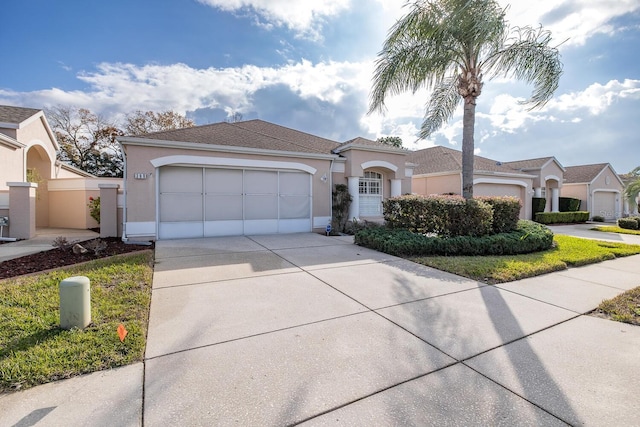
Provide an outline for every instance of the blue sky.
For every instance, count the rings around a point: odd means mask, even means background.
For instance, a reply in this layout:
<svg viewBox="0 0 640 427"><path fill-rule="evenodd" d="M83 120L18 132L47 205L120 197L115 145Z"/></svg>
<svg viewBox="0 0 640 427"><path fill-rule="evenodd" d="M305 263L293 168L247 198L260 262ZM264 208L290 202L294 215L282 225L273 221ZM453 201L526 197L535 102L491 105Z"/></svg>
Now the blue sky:
<svg viewBox="0 0 640 427"><path fill-rule="evenodd" d="M5 58L0 70L0 104L39 108L62 105L86 108L117 121L132 110L177 111L202 124L222 121L237 111L246 119L258 118L339 141L361 136L373 139L386 135L400 136L409 150L438 144L460 150L462 110L430 139L415 141L429 94L424 91L390 98L386 115L367 115L373 65L390 26L404 13L403 1L395 0L124 0L98 1L5 0L1 5L0 48ZM565 70L553 99L541 110L528 111L517 103L530 95L531 87L503 79L487 81L478 102L475 137L477 154L502 161L554 156L565 166L609 162L621 174L640 165L640 63L637 54L640 44L640 3L636 0L538 0L534 2L513 1L506 16L513 25L543 25L560 45Z"/></svg>

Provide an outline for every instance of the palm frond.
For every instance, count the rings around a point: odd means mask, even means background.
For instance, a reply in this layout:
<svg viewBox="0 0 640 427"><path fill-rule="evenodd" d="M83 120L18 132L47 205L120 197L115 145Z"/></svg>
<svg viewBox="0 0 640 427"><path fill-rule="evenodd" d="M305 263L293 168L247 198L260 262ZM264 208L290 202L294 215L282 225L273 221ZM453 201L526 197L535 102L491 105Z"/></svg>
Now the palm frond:
<svg viewBox="0 0 640 427"><path fill-rule="evenodd" d="M434 89L426 108L425 116L421 128L419 135L420 138L426 138L438 129L453 116L457 106L462 100L458 93L457 86L457 77L449 77L444 80Z"/></svg>

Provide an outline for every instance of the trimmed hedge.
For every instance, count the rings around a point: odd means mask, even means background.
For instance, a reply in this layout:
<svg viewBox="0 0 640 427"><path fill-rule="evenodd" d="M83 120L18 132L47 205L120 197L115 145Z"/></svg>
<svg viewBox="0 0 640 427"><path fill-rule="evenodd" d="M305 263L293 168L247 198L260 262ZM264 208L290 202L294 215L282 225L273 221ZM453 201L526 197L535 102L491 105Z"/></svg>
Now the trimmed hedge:
<svg viewBox="0 0 640 427"><path fill-rule="evenodd" d="M421 233L433 233L443 236L477 236L489 234L492 230L493 212L490 205L478 199L466 200L460 196L429 196L408 195L388 199L383 202L383 212L386 223L390 228L405 229Z"/></svg>
<svg viewBox="0 0 640 427"><path fill-rule="evenodd" d="M534 218L536 213L540 212L544 212L546 205L546 199L544 198L533 197L532 200L532 211Z"/></svg>
<svg viewBox="0 0 640 427"><path fill-rule="evenodd" d="M576 212L580 210L581 200L579 199L567 197L559 197L559 212Z"/></svg>
<svg viewBox="0 0 640 427"><path fill-rule="evenodd" d="M493 218L492 229L493 233L501 233L513 231L517 228L521 207L521 203L519 199L515 197L479 197L478 199L490 205L493 211Z"/></svg>
<svg viewBox="0 0 640 427"><path fill-rule="evenodd" d="M585 222L589 219L590 213L587 211L578 211L576 212L540 212L535 214L535 221L544 224L567 223L576 223Z"/></svg>
<svg viewBox="0 0 640 427"><path fill-rule="evenodd" d="M625 229L636 230L640 229L640 217L629 217L627 218L621 218L617 220L617 223L618 227Z"/></svg>
<svg viewBox="0 0 640 427"><path fill-rule="evenodd" d="M429 237L423 234L414 233L405 229L392 229L384 227L365 229L356 233L355 240L356 244L393 255L404 256L419 256L436 255L455 256L510 255L534 252L550 249L553 243L553 232L543 225L526 220L520 220L515 231L479 237L464 236L450 237Z"/></svg>

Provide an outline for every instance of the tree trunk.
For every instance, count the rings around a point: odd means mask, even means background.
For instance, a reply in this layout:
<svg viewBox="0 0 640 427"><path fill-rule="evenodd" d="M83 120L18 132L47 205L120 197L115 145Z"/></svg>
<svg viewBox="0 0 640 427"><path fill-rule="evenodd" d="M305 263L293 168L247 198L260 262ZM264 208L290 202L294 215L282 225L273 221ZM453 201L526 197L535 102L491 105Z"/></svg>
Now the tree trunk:
<svg viewBox="0 0 640 427"><path fill-rule="evenodd" d="M463 123L462 156L462 194L465 199L473 199L473 194L474 159L474 135L475 115L476 103L475 97L469 97L464 100Z"/></svg>

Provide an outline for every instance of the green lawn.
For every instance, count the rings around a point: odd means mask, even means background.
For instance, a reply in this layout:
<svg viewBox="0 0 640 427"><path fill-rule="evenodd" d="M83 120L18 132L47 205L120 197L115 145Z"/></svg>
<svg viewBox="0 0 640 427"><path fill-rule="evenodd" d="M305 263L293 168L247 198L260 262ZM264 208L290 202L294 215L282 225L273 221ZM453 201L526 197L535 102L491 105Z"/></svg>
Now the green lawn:
<svg viewBox="0 0 640 427"><path fill-rule="evenodd" d="M612 299L603 301L596 310L596 314L600 314L608 317L614 320L640 326L640 286L623 293Z"/></svg>
<svg viewBox="0 0 640 427"><path fill-rule="evenodd" d="M591 230L605 232L616 233L625 234L636 235L640 235L640 230L636 230L626 229L615 226L598 226L591 228Z"/></svg>
<svg viewBox="0 0 640 427"><path fill-rule="evenodd" d="M102 259L73 267L36 275L0 280L0 392L25 388L77 375L125 365L142 360L145 348L151 292L153 251ZM59 282L65 278L80 275L90 278L92 322L86 329L63 330L59 328ZM123 343L119 339L117 329L122 323L129 332Z"/></svg>
<svg viewBox="0 0 640 427"><path fill-rule="evenodd" d="M460 256L452 257L442 256L414 257L409 259L415 262L483 282L493 284L507 282L565 269L572 266L579 266L599 262L617 257L640 254L640 245L633 245L591 240L561 235L554 235L554 248L546 251L522 255L504 256Z"/></svg>

